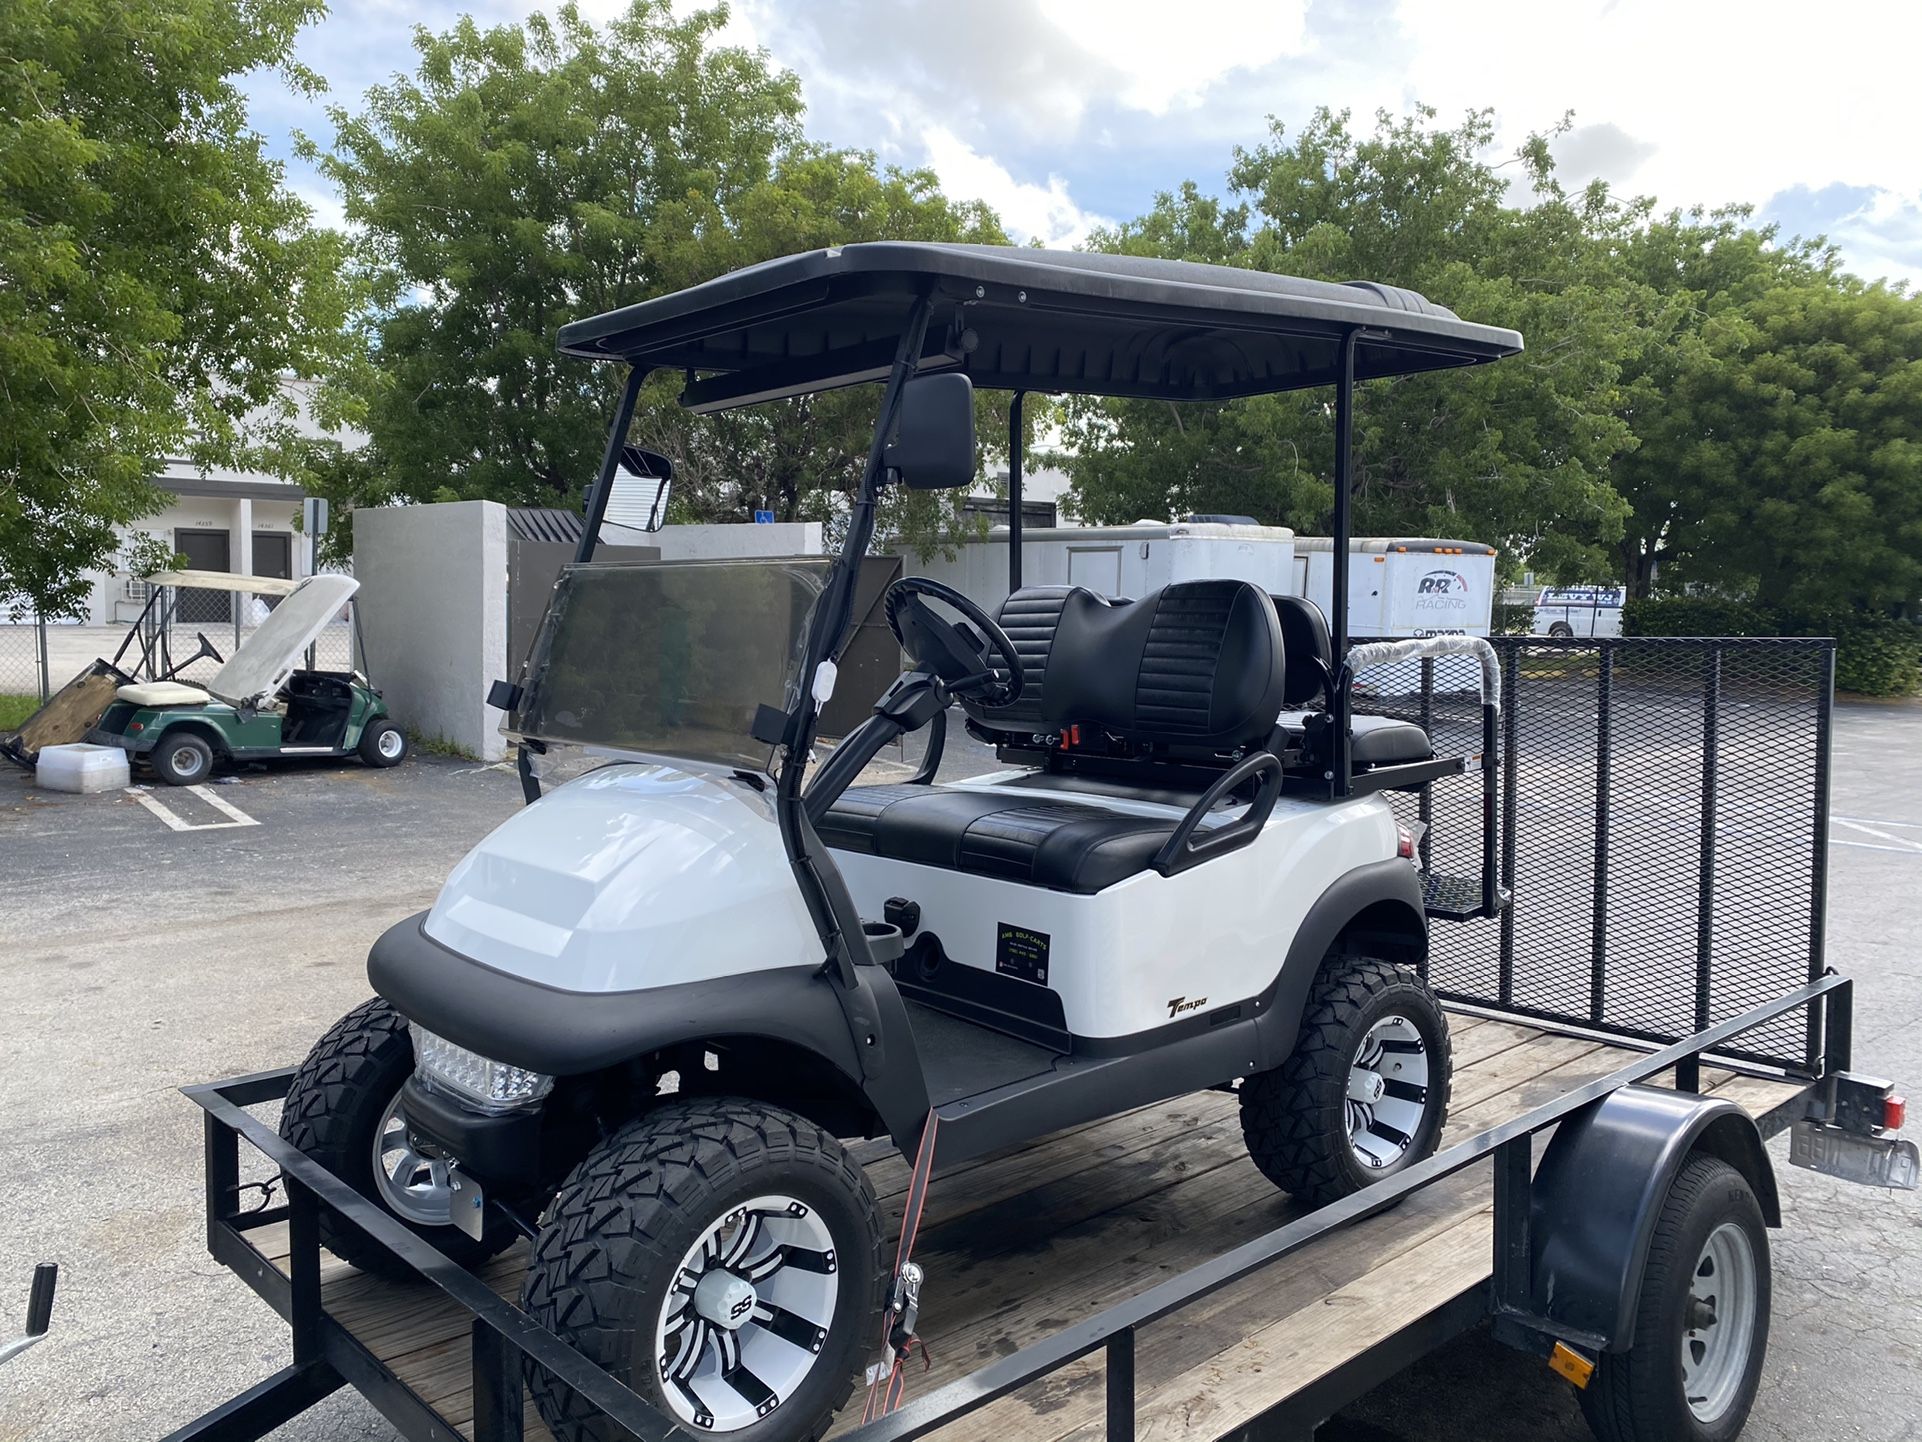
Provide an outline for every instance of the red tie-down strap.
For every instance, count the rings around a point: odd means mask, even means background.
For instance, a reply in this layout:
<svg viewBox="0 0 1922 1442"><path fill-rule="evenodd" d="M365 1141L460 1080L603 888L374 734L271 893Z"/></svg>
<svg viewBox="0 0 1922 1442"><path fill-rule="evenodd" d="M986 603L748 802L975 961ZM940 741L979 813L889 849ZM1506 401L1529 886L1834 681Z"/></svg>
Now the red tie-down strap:
<svg viewBox="0 0 1922 1442"><path fill-rule="evenodd" d="M884 1313L880 1363L872 1370L863 1423L885 1417L899 1406L905 1394L904 1363L915 1345L921 1346L925 1370L933 1364L925 1346L915 1334L918 1317L921 1270L912 1263L912 1254L924 1208L935 1151L938 1116L931 1109L925 1121L910 1181L887 1306Z"/></svg>

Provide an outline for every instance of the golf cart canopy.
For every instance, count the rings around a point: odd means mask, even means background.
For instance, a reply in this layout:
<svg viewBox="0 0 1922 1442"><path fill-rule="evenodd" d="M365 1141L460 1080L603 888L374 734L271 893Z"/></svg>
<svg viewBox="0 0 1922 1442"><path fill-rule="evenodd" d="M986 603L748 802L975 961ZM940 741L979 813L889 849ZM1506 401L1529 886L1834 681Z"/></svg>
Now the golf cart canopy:
<svg viewBox="0 0 1922 1442"><path fill-rule="evenodd" d="M208 694L235 706L253 704L276 693L299 663L303 652L359 588L357 579L336 573L311 576L289 587L283 600L204 686ZM261 578L235 578L253 581Z"/></svg>
<svg viewBox="0 0 1922 1442"><path fill-rule="evenodd" d="M201 570L175 570L155 573L145 579L151 586L218 590L268 596L286 596L292 594L300 583L290 579Z"/></svg>
<svg viewBox="0 0 1922 1442"><path fill-rule="evenodd" d="M1183 261L980 245L880 242L819 250L769 261L687 289L562 327L558 343L565 354L689 372L681 403L703 412L886 378L915 299L930 296L934 306L919 357L919 373L960 370L980 389L1190 400L1215 400L1332 384L1339 379L1338 344L1344 333L1357 333L1354 378L1361 380L1492 361L1523 349L1518 332L1468 322L1410 290L1368 282L1330 283Z"/></svg>

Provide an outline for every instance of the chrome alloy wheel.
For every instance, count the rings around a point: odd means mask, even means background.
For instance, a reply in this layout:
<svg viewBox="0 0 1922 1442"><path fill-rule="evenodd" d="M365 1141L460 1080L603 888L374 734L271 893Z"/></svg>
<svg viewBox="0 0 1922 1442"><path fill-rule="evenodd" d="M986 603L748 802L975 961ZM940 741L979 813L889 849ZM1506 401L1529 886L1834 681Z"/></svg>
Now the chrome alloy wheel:
<svg viewBox="0 0 1922 1442"><path fill-rule="evenodd" d="M1736 1222L1723 1222L1707 1237L1691 1278L1681 1345L1682 1372L1685 1398L1694 1417L1706 1424L1716 1423L1727 1413L1744 1381L1755 1332L1757 1299L1756 1260L1748 1233Z"/></svg>
<svg viewBox="0 0 1922 1442"><path fill-rule="evenodd" d="M1430 1096L1430 1059L1418 1028L1407 1017L1397 1014L1380 1018L1365 1033L1350 1066L1345 1105L1350 1147L1364 1168L1380 1170L1398 1162L1420 1131Z"/></svg>
<svg viewBox="0 0 1922 1442"><path fill-rule="evenodd" d="M826 1224L813 1209L785 1195L766 1195L746 1201L712 1223L684 1256L662 1307L656 1334L656 1357L663 1393L679 1419L705 1431L727 1432L749 1427L792 1397L812 1371L825 1344L838 1299L839 1281L834 1245Z"/></svg>
<svg viewBox="0 0 1922 1442"><path fill-rule="evenodd" d="M374 1179L381 1201L401 1219L420 1227L449 1226L452 1222L449 1168L445 1161L422 1156L408 1140L401 1110L401 1093L397 1092L375 1130L372 1162Z"/></svg>

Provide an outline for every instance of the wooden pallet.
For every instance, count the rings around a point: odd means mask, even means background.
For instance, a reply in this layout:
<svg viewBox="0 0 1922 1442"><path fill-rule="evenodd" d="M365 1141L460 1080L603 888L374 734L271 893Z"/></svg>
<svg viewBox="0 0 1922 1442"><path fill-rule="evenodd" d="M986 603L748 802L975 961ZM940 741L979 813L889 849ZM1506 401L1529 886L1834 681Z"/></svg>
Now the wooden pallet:
<svg viewBox="0 0 1922 1442"><path fill-rule="evenodd" d="M1258 1173L1242 1148L1233 1096L1211 1092L1149 1107L936 1176L916 1253L927 1272L922 1328L934 1370L910 1374L910 1395L930 1390L1288 1222L1301 1212ZM1479 1166L1413 1195L1393 1210L1348 1227L1142 1331L1137 1347L1138 1436L1146 1442L1218 1438L1483 1282L1491 1275L1492 1230L1487 1169ZM464 1436L472 1423L469 1316L432 1290L369 1278L328 1257L321 1271L326 1310ZM1453 1103L1444 1145L1451 1145L1617 1068L1632 1055L1617 1048L1510 1023L1459 1015L1452 1018L1455 1060ZM1104 1365L1097 1354L941 1430L953 1442L1098 1442L1104 1432ZM1761 1116L1794 1101L1800 1086L1708 1071L1702 1085ZM909 1168L883 1143L860 1150L891 1227L898 1227ZM522 1242L479 1273L503 1297L516 1297L528 1254ZM285 1270L285 1228L265 1228L254 1239ZM526 1438L551 1438L529 1404ZM831 1438L859 1425L857 1404L844 1412Z"/></svg>

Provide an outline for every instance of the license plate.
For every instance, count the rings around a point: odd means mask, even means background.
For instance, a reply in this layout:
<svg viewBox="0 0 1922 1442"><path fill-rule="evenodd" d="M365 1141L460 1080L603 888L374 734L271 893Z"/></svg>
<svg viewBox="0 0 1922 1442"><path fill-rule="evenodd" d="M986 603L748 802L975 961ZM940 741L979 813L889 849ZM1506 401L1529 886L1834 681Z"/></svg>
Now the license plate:
<svg viewBox="0 0 1922 1442"><path fill-rule="evenodd" d="M1922 1159L1913 1140L1865 1137L1803 1120L1791 1128L1789 1160L1791 1164L1864 1185L1893 1189L1916 1190L1922 1177Z"/></svg>
<svg viewBox="0 0 1922 1442"><path fill-rule="evenodd" d="M454 1171L449 1173L451 1220L460 1230L477 1242L482 1240L485 1216L485 1200L481 1186L471 1178Z"/></svg>

